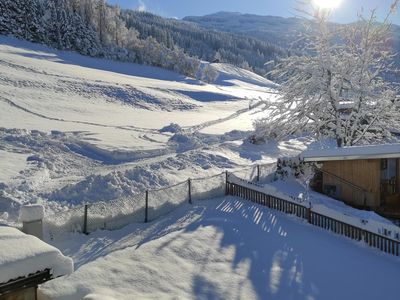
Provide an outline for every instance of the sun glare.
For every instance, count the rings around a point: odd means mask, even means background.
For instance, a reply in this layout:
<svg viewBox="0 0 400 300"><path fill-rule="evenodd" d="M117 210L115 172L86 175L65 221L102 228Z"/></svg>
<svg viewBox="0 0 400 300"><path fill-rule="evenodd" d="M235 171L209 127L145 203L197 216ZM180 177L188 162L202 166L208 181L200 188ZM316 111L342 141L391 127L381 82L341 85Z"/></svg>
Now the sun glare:
<svg viewBox="0 0 400 300"><path fill-rule="evenodd" d="M313 0L314 3L319 7L325 9L331 9L336 8L341 4L342 0Z"/></svg>

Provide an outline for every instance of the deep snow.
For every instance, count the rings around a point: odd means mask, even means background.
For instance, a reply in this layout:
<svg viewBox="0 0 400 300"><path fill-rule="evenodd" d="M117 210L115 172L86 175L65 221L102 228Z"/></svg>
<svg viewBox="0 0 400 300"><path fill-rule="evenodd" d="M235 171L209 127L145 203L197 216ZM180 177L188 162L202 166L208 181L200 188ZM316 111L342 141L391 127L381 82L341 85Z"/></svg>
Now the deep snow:
<svg viewBox="0 0 400 300"><path fill-rule="evenodd" d="M47 214L64 210L68 207L88 202L107 201L120 197L128 197L148 189L163 187L192 178L214 175L226 169L232 170L258 163L272 162L278 156L296 154L305 149L308 139L292 139L279 144L256 146L242 143L252 129L252 121L263 115L263 100L271 101L275 98L274 85L268 80L246 70L222 64L214 65L220 75L215 83L207 84L162 69L134 64L109 61L82 56L75 53L59 51L40 45L18 40L10 37L0 36L0 157L2 164L0 171L0 223L12 224L17 221L19 206L28 203L40 203L45 206ZM174 131L164 129L172 123L176 123Z"/></svg>
<svg viewBox="0 0 400 300"><path fill-rule="evenodd" d="M312 226L294 217L282 214L237 198L228 197L198 202L194 206L186 205L168 215L149 224L134 224L117 231L100 231L87 236L73 235L53 243L65 253L74 258L76 270L72 275L46 283L41 287L41 291L54 299L134 299L143 298L158 299L162 298L195 299L368 299L398 299L397 279L400 275L399 259L378 252L361 244Z"/></svg>
<svg viewBox="0 0 400 300"><path fill-rule="evenodd" d="M158 68L101 60L55 50L0 35L0 223L16 224L21 205L32 203L43 204L47 215L57 212L64 214L75 205L120 199L136 200L133 196L146 190L164 187L187 179L217 174L224 170L235 171L253 164L273 162L277 157L297 155L313 140L306 137L293 137L279 143L271 142L264 145L253 145L246 141L255 120L268 112L263 111L265 101L275 101L274 83L248 71L223 64L214 64L220 75L215 83L207 84ZM171 298L223 299L230 298L265 299L375 299L384 295L386 299L395 299L398 273L398 259L386 256L356 243L309 226L300 221L238 199L230 198L197 202L193 206L185 205L149 224L132 224L120 230L95 232L89 236L65 235L52 242L65 253L73 257L77 271L67 278L47 283L41 288L43 292L58 299L94 299ZM282 181L275 186L290 191ZM300 190L294 187L295 197Z"/></svg>

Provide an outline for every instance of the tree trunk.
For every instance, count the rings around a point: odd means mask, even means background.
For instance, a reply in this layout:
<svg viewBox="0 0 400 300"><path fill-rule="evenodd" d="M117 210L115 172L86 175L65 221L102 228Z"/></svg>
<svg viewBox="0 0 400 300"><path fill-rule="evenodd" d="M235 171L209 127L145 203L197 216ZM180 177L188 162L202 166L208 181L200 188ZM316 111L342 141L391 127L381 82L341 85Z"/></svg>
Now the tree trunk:
<svg viewBox="0 0 400 300"><path fill-rule="evenodd" d="M337 147L341 148L343 144L343 142L342 138L338 138L336 139L337 145Z"/></svg>

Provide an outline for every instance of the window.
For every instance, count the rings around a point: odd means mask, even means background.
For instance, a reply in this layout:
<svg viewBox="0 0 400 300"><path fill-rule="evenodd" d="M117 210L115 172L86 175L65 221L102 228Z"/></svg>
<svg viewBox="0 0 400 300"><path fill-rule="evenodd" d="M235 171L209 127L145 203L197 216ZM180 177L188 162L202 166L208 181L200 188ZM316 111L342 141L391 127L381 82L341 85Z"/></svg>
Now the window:
<svg viewBox="0 0 400 300"><path fill-rule="evenodd" d="M339 191L338 187L334 185L330 185L326 184L325 186L324 184L324 194L333 198L335 198L339 197Z"/></svg>
<svg viewBox="0 0 400 300"><path fill-rule="evenodd" d="M398 192L397 183L397 159L391 158L389 159L382 159L381 162L381 191L383 195L392 195L397 193Z"/></svg>

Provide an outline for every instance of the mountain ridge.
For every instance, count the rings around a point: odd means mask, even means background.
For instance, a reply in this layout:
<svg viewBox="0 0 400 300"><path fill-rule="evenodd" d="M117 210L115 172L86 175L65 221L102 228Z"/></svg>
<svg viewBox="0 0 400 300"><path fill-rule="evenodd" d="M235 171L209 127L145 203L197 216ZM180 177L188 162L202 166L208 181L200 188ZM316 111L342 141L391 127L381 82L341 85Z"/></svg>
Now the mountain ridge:
<svg viewBox="0 0 400 300"><path fill-rule="evenodd" d="M261 15L246 13L223 11L218 12L202 16L185 16L182 20L197 24L200 26L205 28L250 36L269 42L277 41L279 46L288 46L291 38L294 35L300 32L303 25L303 19L296 17L287 17L268 15ZM393 36L398 45L396 49L400 50L400 25L394 24L393 22L392 27ZM283 34L288 31L293 34L292 36ZM283 39L283 44L278 41ZM234 15L235 19L229 19ZM331 23L335 25L340 23ZM340 24L344 26L348 24ZM245 24L251 24L248 26Z"/></svg>

